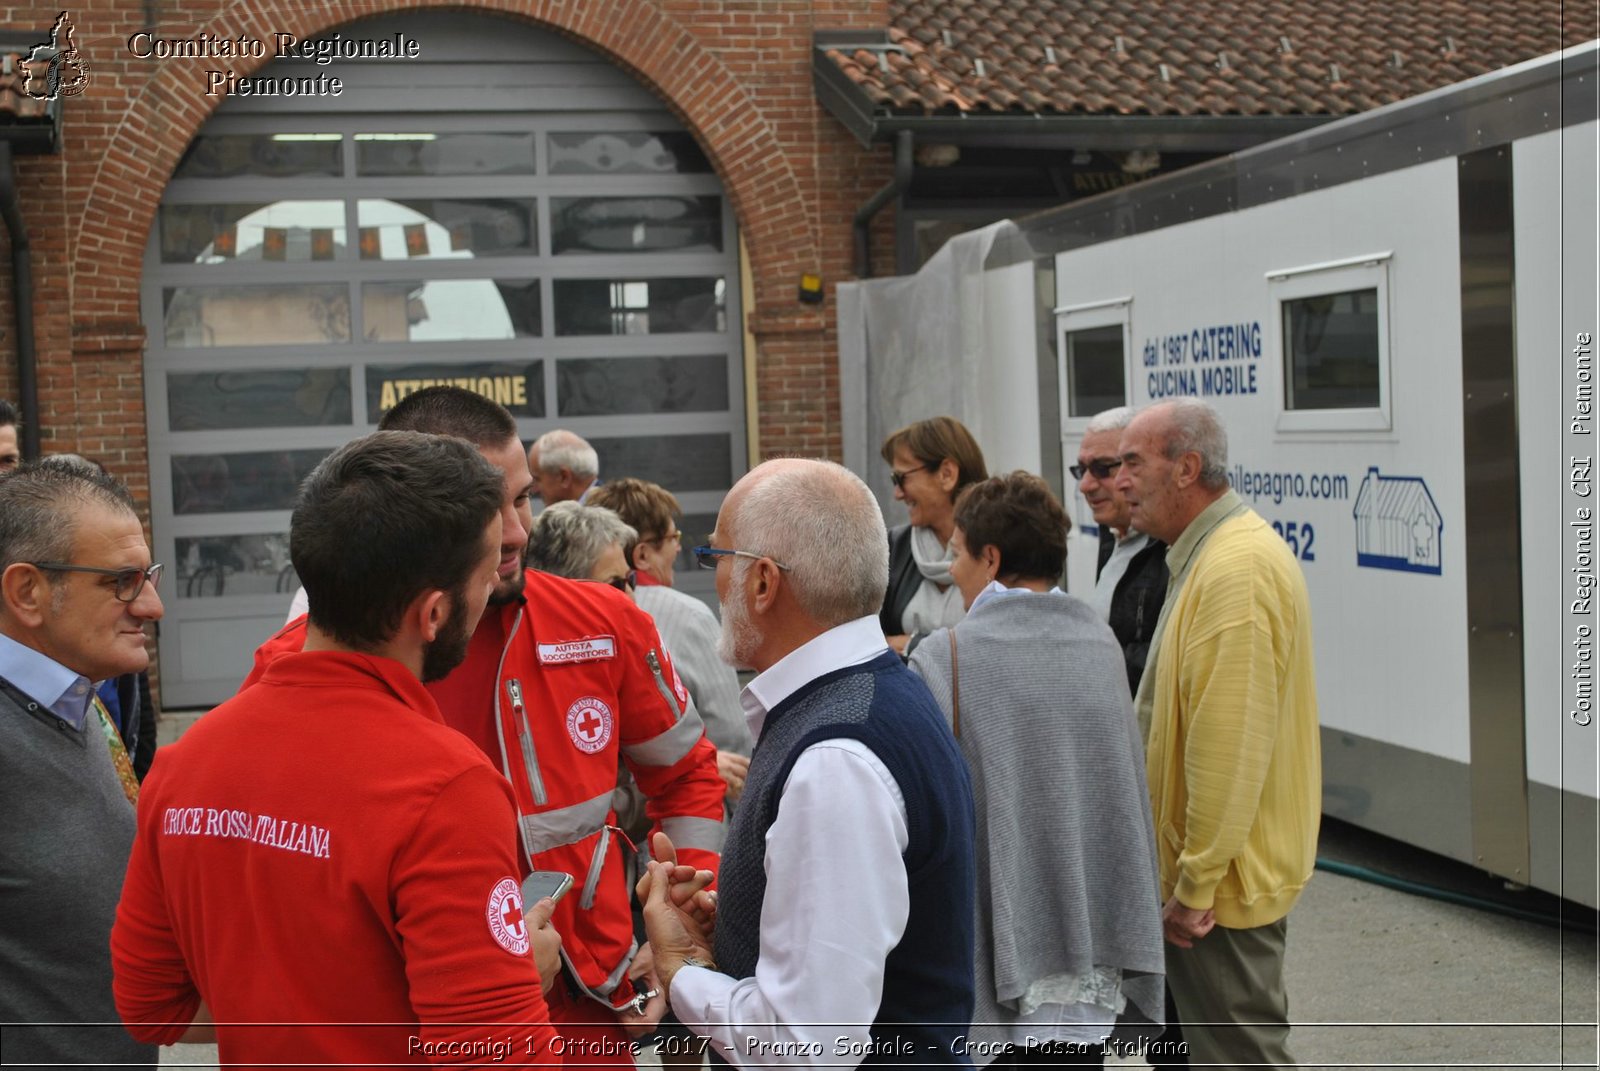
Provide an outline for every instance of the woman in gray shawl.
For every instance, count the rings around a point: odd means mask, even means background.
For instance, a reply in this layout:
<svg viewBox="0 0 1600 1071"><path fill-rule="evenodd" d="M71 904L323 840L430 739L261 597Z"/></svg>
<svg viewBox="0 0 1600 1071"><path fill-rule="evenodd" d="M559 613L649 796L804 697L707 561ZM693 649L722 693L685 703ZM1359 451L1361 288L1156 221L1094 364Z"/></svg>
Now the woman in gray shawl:
<svg viewBox="0 0 1600 1071"><path fill-rule="evenodd" d="M971 485L956 502L951 573L969 612L953 629L934 632L915 651L909 665L923 677L954 727L970 770L977 814L977 888L976 1012L969 1050L976 1062L1101 1064L1103 1051L1130 1052L1159 1031L1163 1009L1163 944L1149 799L1121 649L1111 630L1086 604L1055 586L1064 566L1069 520L1043 480L1018 471Z"/></svg>

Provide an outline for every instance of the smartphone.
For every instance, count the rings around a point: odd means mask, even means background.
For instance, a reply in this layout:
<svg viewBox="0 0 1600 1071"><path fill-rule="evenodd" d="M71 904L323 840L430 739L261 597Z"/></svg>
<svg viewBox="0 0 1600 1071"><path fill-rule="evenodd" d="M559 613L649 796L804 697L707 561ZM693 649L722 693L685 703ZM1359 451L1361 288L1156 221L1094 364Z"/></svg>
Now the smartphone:
<svg viewBox="0 0 1600 1071"><path fill-rule="evenodd" d="M570 889L574 883L574 877L566 872L548 871L537 871L530 874L522 883L521 894L524 904L530 906L545 897L558 902Z"/></svg>

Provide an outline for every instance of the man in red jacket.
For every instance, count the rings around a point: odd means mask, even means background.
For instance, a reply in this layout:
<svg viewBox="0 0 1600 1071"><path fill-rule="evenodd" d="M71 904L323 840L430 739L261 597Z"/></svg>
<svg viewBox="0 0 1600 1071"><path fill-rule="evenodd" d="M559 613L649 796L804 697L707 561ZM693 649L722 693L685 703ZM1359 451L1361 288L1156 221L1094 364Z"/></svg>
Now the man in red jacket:
<svg viewBox="0 0 1600 1071"><path fill-rule="evenodd" d="M170 1044L213 1015L221 1058L226 1064L550 1063L560 1052L541 991L541 973L557 978L559 937L545 925L555 905L521 903L516 846L503 832L513 816L512 788L475 747L447 727L422 681L438 679L459 663L497 579L501 475L465 443L437 436L382 431L336 451L308 477L291 520L291 557L311 599L304 651L276 660L257 686L218 707L157 758L143 788L136 838L111 939L115 1003L130 1033L145 1042Z"/></svg>
<svg viewBox="0 0 1600 1071"><path fill-rule="evenodd" d="M380 427L455 436L471 442L503 475L499 581L460 668L429 687L447 723L477 743L510 781L515 792L518 830L529 869L570 872L578 884L556 909L554 923L562 934L565 983L547 993L567 1063L614 1063L632 1060L630 1037L650 1033L666 1008L662 998L636 991L627 971L636 953L622 851L611 803L619 762L625 762L647 797L647 815L677 845L680 865L715 871L722 841L722 783L709 741L650 618L622 593L604 584L572 581L523 568L533 480L512 416L500 405L458 387L431 387L410 395L385 416ZM292 622L259 650L246 689L281 655L301 648L305 619Z"/></svg>

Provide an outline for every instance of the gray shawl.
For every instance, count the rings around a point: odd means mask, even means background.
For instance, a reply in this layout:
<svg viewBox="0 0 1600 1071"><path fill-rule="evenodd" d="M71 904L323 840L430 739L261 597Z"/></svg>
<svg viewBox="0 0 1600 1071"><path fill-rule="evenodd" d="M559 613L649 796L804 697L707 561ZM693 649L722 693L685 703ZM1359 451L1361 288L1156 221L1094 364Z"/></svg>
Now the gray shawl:
<svg viewBox="0 0 1600 1071"><path fill-rule="evenodd" d="M1164 952L1152 823L1141 742L1137 735L1122 652L1111 630L1084 602L1070 595L1027 593L986 598L955 629L960 695L960 745L969 765L977 813L977 1009L972 1038L986 1040L985 1024L1008 1023L1058 981L1106 967L1121 969L1127 1004L1114 1035L1121 1041L1156 1033L1147 1024L1163 1022ZM909 664L924 678L948 720L952 715L950 642L947 629L925 638ZM991 1028L986 1038L1000 1039L1004 1032Z"/></svg>

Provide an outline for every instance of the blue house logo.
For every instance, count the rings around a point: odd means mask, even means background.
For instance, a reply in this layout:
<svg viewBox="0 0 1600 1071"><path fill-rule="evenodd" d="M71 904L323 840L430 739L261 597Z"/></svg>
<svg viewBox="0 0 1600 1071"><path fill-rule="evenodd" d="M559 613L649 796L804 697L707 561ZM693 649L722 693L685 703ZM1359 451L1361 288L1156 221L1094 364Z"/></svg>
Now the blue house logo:
<svg viewBox="0 0 1600 1071"><path fill-rule="evenodd" d="M1442 517L1424 480L1414 476L1382 476L1376 467L1370 467L1359 489L1353 511L1357 537L1357 566L1438 575L1442 573Z"/></svg>

